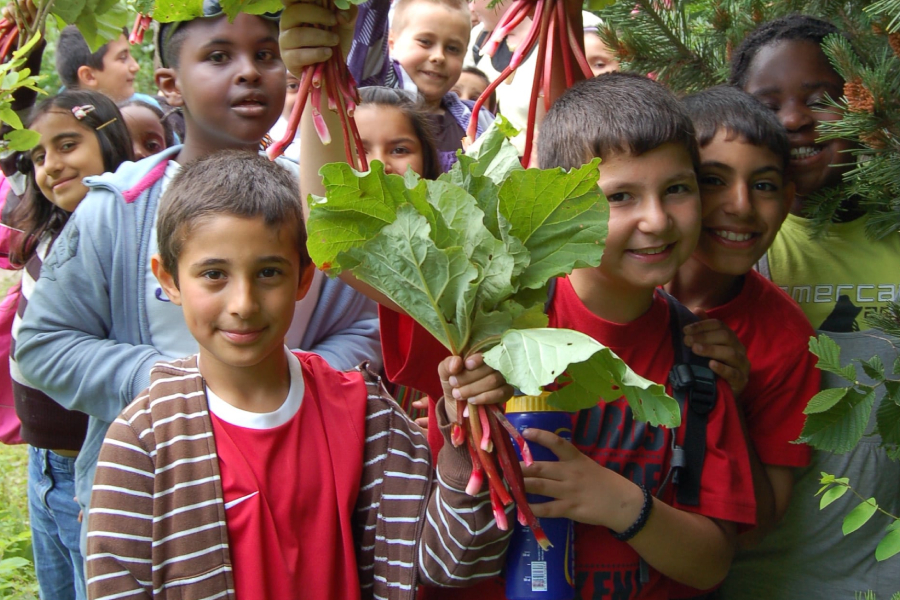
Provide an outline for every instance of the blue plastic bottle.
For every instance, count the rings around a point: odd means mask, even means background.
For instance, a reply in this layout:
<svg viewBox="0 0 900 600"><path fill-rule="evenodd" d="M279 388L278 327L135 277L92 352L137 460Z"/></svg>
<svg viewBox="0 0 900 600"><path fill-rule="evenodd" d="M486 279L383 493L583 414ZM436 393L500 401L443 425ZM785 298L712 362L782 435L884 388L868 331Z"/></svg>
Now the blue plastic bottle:
<svg viewBox="0 0 900 600"><path fill-rule="evenodd" d="M575 596L574 581L574 541L573 522L568 519L545 519L540 519L540 524L553 546L546 551L542 549L527 526L519 524L517 519L510 520L514 525L506 566L506 597L510 600L571 600ZM571 442L572 417L570 413L558 411L549 406L544 397L516 396L507 403L506 416L519 431L532 428L550 431ZM550 450L533 443L528 443L535 461L557 461L556 456ZM529 503L539 503L551 500L545 496L528 495Z"/></svg>

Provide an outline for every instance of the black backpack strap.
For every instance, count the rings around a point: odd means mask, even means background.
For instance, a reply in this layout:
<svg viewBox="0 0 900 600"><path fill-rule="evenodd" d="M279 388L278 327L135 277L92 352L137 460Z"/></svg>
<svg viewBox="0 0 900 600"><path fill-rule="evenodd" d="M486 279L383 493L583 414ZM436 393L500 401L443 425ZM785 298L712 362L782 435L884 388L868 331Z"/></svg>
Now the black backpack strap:
<svg viewBox="0 0 900 600"><path fill-rule="evenodd" d="M673 449L670 471L660 489L660 494L670 478L675 485L678 503L689 506L698 506L702 471L706 452L706 439L708 416L715 405L717 393L715 375L709 367L709 360L695 355L683 341L683 328L688 324L699 320L691 311L670 295L659 290L668 303L674 359L669 378L674 396L682 410L685 433L682 447L677 444L677 432L673 432Z"/></svg>
<svg viewBox="0 0 900 600"><path fill-rule="evenodd" d="M547 299L546 299L544 307L544 314L549 314L549 310L556 292L557 282L557 278L554 278L549 282L548 287Z"/></svg>

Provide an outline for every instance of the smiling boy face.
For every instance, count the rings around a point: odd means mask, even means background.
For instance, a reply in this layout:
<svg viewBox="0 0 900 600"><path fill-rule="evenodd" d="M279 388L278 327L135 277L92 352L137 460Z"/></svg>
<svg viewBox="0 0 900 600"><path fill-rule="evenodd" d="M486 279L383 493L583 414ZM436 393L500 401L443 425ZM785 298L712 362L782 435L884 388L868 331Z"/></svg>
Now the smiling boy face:
<svg viewBox="0 0 900 600"><path fill-rule="evenodd" d="M700 227L700 202L693 162L687 149L679 143L667 143L638 156L627 153L617 153L603 158L598 183L610 203L609 231L599 273L608 284L623 291L650 291L670 281L695 248Z"/></svg>
<svg viewBox="0 0 900 600"><path fill-rule="evenodd" d="M406 6L391 32L389 40L391 56L399 62L425 99L430 109L437 109L443 96L456 84L462 70L464 56L467 48L471 26L470 18L465 11L453 9L445 5L427 0L418 0Z"/></svg>
<svg viewBox="0 0 900 600"><path fill-rule="evenodd" d="M715 272L738 276L747 273L764 254L774 240L787 214L793 198L793 184L785 184L783 160L767 147L755 145L720 129L710 143L700 149L701 164L698 174L702 208L702 228L698 244L693 256Z"/></svg>

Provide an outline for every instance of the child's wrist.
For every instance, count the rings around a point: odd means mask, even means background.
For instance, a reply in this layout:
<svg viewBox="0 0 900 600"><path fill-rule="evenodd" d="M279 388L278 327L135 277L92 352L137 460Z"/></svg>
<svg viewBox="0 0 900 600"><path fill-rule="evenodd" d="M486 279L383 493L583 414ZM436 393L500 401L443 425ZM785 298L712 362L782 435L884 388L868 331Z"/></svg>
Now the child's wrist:
<svg viewBox="0 0 900 600"><path fill-rule="evenodd" d="M635 503L633 500L628 501L622 512L623 518L620 520L630 524L624 526L620 523L615 526L610 528L613 537L620 541L627 542L636 536L645 526L648 520L653 507L653 496L645 486L638 484L636 487L640 495L639 506L639 510L630 522L628 515L633 515Z"/></svg>

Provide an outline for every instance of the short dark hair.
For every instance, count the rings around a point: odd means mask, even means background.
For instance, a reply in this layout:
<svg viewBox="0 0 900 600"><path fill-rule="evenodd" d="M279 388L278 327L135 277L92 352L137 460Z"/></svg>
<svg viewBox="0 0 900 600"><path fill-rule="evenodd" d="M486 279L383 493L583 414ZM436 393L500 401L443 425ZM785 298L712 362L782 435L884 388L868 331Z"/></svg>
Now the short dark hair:
<svg viewBox="0 0 900 600"><path fill-rule="evenodd" d="M215 16L204 16L185 21L179 21L161 24L157 34L157 53L161 66L178 70L180 63L180 53L183 45L193 25L198 22L228 17L223 13ZM268 13L264 15L255 15L271 24L278 31L278 22L275 16ZM212 3L207 1L204 6L212 4L217 7L218 3Z"/></svg>
<svg viewBox="0 0 900 600"><path fill-rule="evenodd" d="M755 146L765 147L782 160L782 168L786 167L790 159L790 146L786 131L775 114L754 97L734 86L720 85L685 97L682 101L694 125L699 146L703 148L710 143L719 131L724 130L731 137L737 137Z"/></svg>
<svg viewBox="0 0 900 600"><path fill-rule="evenodd" d="M474 75L485 81L487 85L490 85L491 81L485 73L480 69L471 65L463 66L461 73L466 73ZM497 103L496 90L493 90L485 103L485 105L489 111L496 114L497 110Z"/></svg>
<svg viewBox="0 0 900 600"><path fill-rule="evenodd" d="M289 225L295 233L295 245L300 257L301 272L311 262L306 245L307 240L298 183L295 177L280 165L254 152L226 150L190 162L174 177L160 200L157 227L157 237L162 266L178 284L178 260L191 233L198 224L210 218L223 215L244 218L262 217L267 227L276 228Z"/></svg>
<svg viewBox="0 0 900 600"><path fill-rule="evenodd" d="M771 44L783 41L808 41L819 45L828 36L834 34L842 35L839 29L829 21L808 15L798 14L791 14L762 24L748 34L734 52L731 59L731 70L728 82L741 88L745 86L750 65L761 48Z"/></svg>
<svg viewBox="0 0 900 600"><path fill-rule="evenodd" d="M119 110L130 107L135 107L144 108L152 112L160 121L164 135L164 141L166 144L166 148L172 147L176 142L174 127L170 119L166 119L166 115L160 107L138 99L133 98L119 103L118 106Z"/></svg>
<svg viewBox="0 0 900 600"><path fill-rule="evenodd" d="M413 92L382 86L363 87L359 89L362 105L386 106L397 108L410 122L422 148L423 158L423 170L422 177L433 180L438 178L442 171L434 134L428 115L424 108L423 100L421 96Z"/></svg>
<svg viewBox="0 0 900 600"><path fill-rule="evenodd" d="M681 102L662 85L643 76L630 73L612 72L579 82L569 89L554 103L541 124L538 139L538 161L541 168L578 168L595 157L603 158L612 153L628 153L638 156L668 143L682 144L690 154L695 166L699 163L698 147L692 122Z"/></svg>
<svg viewBox="0 0 900 600"><path fill-rule="evenodd" d="M68 25L60 33L56 48L56 68L62 84L71 90L79 88L78 69L83 66L87 66L100 71L104 69L103 59L108 49L108 43L103 45L96 52L91 52L86 40L75 25ZM127 33L123 28L122 34Z"/></svg>

